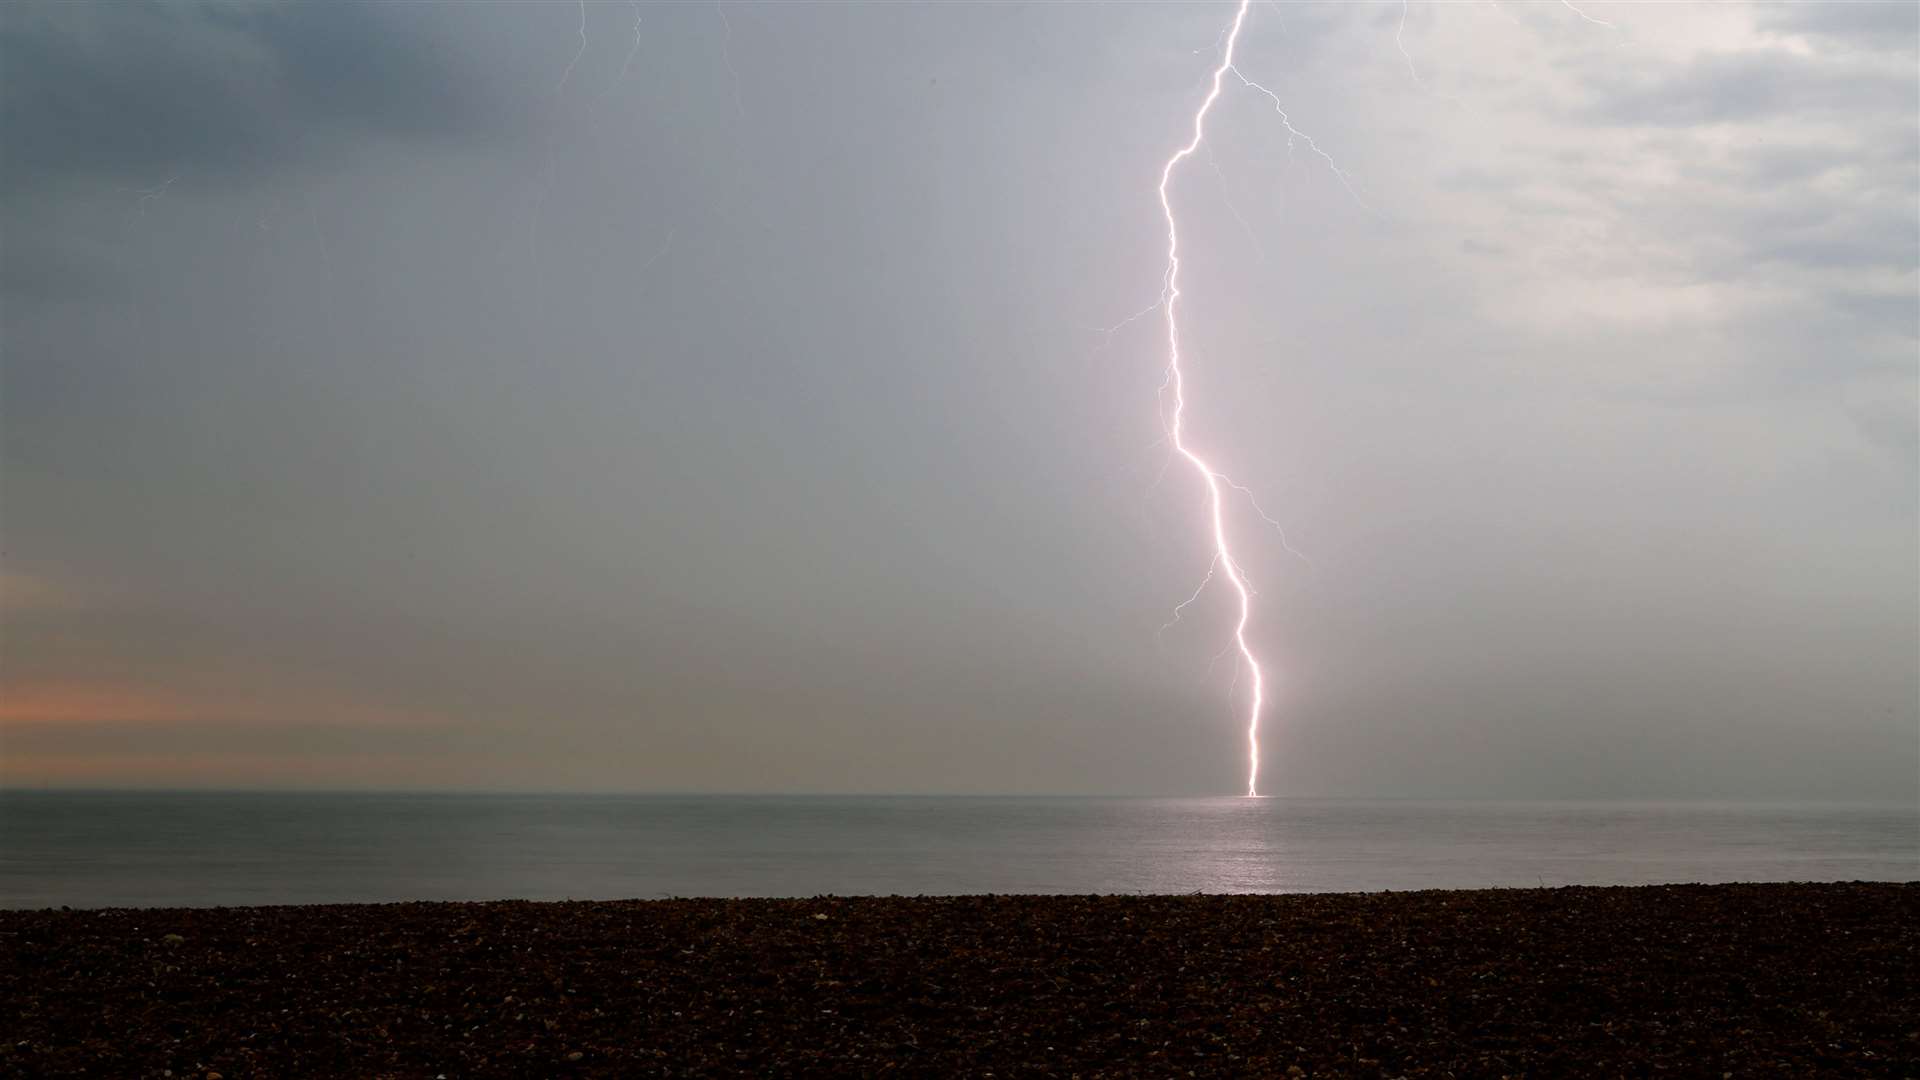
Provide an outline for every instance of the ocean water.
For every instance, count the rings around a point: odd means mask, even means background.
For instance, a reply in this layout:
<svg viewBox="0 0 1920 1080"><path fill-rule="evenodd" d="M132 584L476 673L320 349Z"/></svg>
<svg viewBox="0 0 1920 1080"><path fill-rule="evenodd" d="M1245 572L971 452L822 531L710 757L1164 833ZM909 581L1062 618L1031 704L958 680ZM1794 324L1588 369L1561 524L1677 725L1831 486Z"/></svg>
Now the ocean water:
<svg viewBox="0 0 1920 1080"><path fill-rule="evenodd" d="M1920 807L1910 805L1444 802L1205 798L502 796L318 794L56 793L0 791L0 907L184 906L387 901L851 894L1288 892L1754 881L1912 880L1920 877Z"/></svg>

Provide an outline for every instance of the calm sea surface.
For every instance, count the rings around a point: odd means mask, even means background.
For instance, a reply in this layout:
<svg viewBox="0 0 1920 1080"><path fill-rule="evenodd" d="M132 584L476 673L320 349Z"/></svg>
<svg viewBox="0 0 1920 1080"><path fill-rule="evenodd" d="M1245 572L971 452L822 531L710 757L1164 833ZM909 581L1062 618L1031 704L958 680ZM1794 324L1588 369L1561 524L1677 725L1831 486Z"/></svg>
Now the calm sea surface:
<svg viewBox="0 0 1920 1080"><path fill-rule="evenodd" d="M1759 881L1906 880L1920 878L1920 807L1909 805L1444 802L1105 798L307 795L0 792L0 907L229 905L367 901L879 894L1348 891L1463 887Z"/></svg>

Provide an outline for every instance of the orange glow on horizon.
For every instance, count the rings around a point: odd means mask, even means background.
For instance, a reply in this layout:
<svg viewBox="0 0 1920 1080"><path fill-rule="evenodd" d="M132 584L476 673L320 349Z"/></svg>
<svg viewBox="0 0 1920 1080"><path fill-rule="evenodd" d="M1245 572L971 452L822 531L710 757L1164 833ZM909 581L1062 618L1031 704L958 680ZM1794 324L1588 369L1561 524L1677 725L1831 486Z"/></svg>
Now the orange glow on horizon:
<svg viewBox="0 0 1920 1080"><path fill-rule="evenodd" d="M109 683L47 682L0 686L0 725L74 725L128 723L202 723L271 726L303 724L366 728L439 727L447 724L446 716L292 692L281 694L250 692L201 694L178 690Z"/></svg>
<svg viewBox="0 0 1920 1080"><path fill-rule="evenodd" d="M218 713L182 696L166 692L125 686L54 683L0 687L0 724L76 724L124 722L173 722L213 719Z"/></svg>

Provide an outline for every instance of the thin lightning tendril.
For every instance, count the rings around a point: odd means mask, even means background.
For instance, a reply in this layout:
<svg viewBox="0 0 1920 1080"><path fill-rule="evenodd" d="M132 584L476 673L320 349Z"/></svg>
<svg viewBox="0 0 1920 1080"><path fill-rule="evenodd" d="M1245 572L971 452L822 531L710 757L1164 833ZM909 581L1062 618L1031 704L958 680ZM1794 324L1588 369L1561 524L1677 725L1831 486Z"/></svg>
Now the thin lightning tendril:
<svg viewBox="0 0 1920 1080"><path fill-rule="evenodd" d="M1286 536L1284 526L1261 507L1252 489L1236 482L1229 476L1221 473L1221 478L1227 485L1245 496L1249 504L1260 519L1274 530L1279 538L1282 549L1304 563L1310 568L1316 568L1311 559L1303 553L1292 547Z"/></svg>
<svg viewBox="0 0 1920 1080"><path fill-rule="evenodd" d="M527 224L527 241L530 262L537 272L539 251L538 228L541 215L556 170L558 133L557 129L549 138L545 160L536 181ZM584 55L588 44L587 31L587 12L585 0L579 0L578 6L577 47L561 73L553 92L553 105L556 117L563 104L565 90L575 68Z"/></svg>
<svg viewBox="0 0 1920 1080"><path fill-rule="evenodd" d="M635 16L632 42L616 77L616 83L624 80L631 64L642 42L642 30L643 12L639 0L630 0Z"/></svg>
<svg viewBox="0 0 1920 1080"><path fill-rule="evenodd" d="M1267 261L1265 249L1260 243L1251 224L1235 204L1232 198L1230 186L1225 173L1213 152L1211 144L1206 144L1207 153L1209 164L1219 181L1222 201L1232 215L1241 226L1262 264Z"/></svg>
<svg viewBox="0 0 1920 1080"><path fill-rule="evenodd" d="M1497 0L1483 0L1483 2L1497 14L1513 25L1525 28L1523 24L1504 8L1500 6Z"/></svg>
<svg viewBox="0 0 1920 1080"><path fill-rule="evenodd" d="M1185 375L1181 365L1181 338L1178 315L1180 261L1178 224L1168 192L1175 172L1182 162L1196 153L1204 140L1206 117L1222 92L1225 77L1233 68L1233 55L1252 0L1241 0L1224 39L1221 61L1212 73L1209 91L1194 115L1191 139L1166 160L1156 189L1167 229L1168 245L1164 295L1168 348L1168 382L1174 397L1169 436L1174 451L1190 463L1208 490L1214 557L1208 578L1217 570L1232 586L1239 599L1239 614L1232 638L1252 677L1252 698L1247 717L1249 765L1247 796L1257 796L1259 761L1259 723L1264 704L1264 674L1245 633L1251 617L1252 592L1231 553L1226 530L1222 474L1188 445L1184 439Z"/></svg>
<svg viewBox="0 0 1920 1080"><path fill-rule="evenodd" d="M1110 346L1115 335L1127 326L1161 310L1166 301L1165 291L1150 304L1125 317L1118 322L1106 327L1089 327L1091 331L1101 335L1101 341L1094 348L1095 354Z"/></svg>
<svg viewBox="0 0 1920 1080"><path fill-rule="evenodd" d="M1172 618L1155 631L1156 640L1168 630L1183 621L1185 609L1197 601L1212 581L1220 562L1220 555L1216 552L1203 579L1187 599L1174 607L1172 611Z"/></svg>
<svg viewBox="0 0 1920 1080"><path fill-rule="evenodd" d="M586 29L587 17L585 0L578 0L579 20L577 29L578 45L575 52L566 65L555 88L554 95L557 99L563 94L573 71L584 54L588 43Z"/></svg>
<svg viewBox="0 0 1920 1080"><path fill-rule="evenodd" d="M747 117L740 91L740 74L735 66L731 52L731 44L733 28L720 0L715 0L714 9L723 25L722 55L725 66L731 77L731 90L737 113L742 121Z"/></svg>
<svg viewBox="0 0 1920 1080"><path fill-rule="evenodd" d="M1323 149L1311 135L1295 127L1276 93L1264 85L1249 78L1236 67L1229 65L1228 69L1245 87L1261 94L1271 101L1284 129L1288 136L1288 149L1290 154L1296 139L1306 144L1310 151L1322 159L1328 169L1339 181L1349 196L1363 209L1372 210L1355 190L1351 177L1328 152Z"/></svg>
<svg viewBox="0 0 1920 1080"><path fill-rule="evenodd" d="M1613 23L1589 15L1576 6L1569 0L1561 0L1562 5L1587 22L1611 29L1617 29Z"/></svg>
<svg viewBox="0 0 1920 1080"><path fill-rule="evenodd" d="M145 188L121 188L120 190L129 191L137 196L136 207L143 217L152 203L165 194L168 190L179 178L180 174L176 172L159 184Z"/></svg>
<svg viewBox="0 0 1920 1080"><path fill-rule="evenodd" d="M1204 672L1205 676L1211 676L1218 663L1234 650L1234 644L1230 639L1210 660ZM1238 665L1235 666L1236 686L1237 682Z"/></svg>
<svg viewBox="0 0 1920 1080"><path fill-rule="evenodd" d="M1424 90L1426 86L1419 74L1410 53L1406 49L1403 41L1403 37L1409 9L1409 0L1402 0L1402 11L1394 36L1395 43L1405 61L1412 80Z"/></svg>

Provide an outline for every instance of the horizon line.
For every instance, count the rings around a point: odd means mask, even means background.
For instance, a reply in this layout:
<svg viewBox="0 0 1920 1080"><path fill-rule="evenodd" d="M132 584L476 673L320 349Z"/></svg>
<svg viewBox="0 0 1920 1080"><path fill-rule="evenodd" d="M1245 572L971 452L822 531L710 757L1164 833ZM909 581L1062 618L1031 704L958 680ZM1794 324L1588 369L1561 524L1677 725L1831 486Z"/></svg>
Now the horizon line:
<svg viewBox="0 0 1920 1080"><path fill-rule="evenodd" d="M1216 800L1242 802L1404 802L1588 804L1599 803L1763 805L1776 804L1910 807L1920 811L1920 796L1870 798L1697 795L1447 795L1425 794L1270 795L1249 796L1244 792L1185 793L1001 792L762 791L667 789L604 789L582 790L522 789L307 787L272 788L224 787L53 785L0 785L0 795L173 795L558 798L853 799Z"/></svg>

